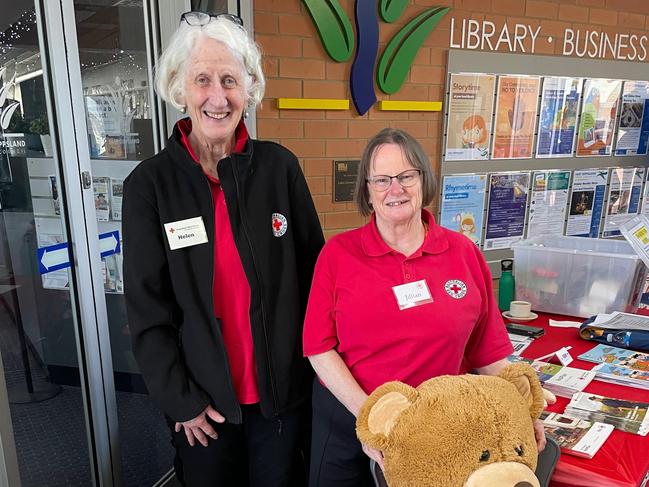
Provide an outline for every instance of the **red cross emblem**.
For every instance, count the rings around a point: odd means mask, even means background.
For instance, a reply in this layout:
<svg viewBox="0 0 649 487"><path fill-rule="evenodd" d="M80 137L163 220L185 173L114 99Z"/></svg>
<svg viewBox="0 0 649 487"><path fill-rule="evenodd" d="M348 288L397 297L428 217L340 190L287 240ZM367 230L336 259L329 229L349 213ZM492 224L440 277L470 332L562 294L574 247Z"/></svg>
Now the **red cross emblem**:
<svg viewBox="0 0 649 487"><path fill-rule="evenodd" d="M169 232L173 234L175 231L176 230L172 227L173 228L170 228Z"/></svg>
<svg viewBox="0 0 649 487"><path fill-rule="evenodd" d="M287 220L285 216L279 213L273 213L271 217L271 224L274 237L281 237L286 233L288 224Z"/></svg>
<svg viewBox="0 0 649 487"><path fill-rule="evenodd" d="M449 296L455 299L461 299L466 295L467 291L467 287L465 283L460 280L454 279L446 282L444 286L445 290Z"/></svg>

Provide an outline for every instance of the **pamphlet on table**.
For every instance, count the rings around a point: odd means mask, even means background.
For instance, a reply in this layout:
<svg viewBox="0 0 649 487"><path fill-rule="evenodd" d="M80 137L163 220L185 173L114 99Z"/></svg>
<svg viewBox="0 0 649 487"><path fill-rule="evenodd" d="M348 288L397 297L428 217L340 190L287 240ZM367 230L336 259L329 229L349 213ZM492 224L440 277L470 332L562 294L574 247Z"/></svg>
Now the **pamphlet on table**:
<svg viewBox="0 0 649 487"><path fill-rule="evenodd" d="M563 414L546 412L543 412L541 416L546 435L555 440L561 449L562 453L569 454L590 459L594 456L610 435L614 429L613 425L597 422L593 422Z"/></svg>
<svg viewBox="0 0 649 487"><path fill-rule="evenodd" d="M566 415L573 416L593 422L599 422L609 424L622 431L645 436L649 431L649 403L613 398L590 393L577 393L572 398L565 411Z"/></svg>

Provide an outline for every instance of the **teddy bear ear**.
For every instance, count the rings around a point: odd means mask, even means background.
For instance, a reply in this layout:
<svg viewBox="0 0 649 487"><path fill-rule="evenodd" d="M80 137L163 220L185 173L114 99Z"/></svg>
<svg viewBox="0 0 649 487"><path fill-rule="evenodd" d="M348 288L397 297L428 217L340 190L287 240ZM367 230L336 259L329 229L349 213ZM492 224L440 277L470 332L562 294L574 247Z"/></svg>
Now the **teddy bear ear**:
<svg viewBox="0 0 649 487"><path fill-rule="evenodd" d="M504 368L498 375L500 377L513 384L526 401L532 419L538 419L543 409L544 405L543 389L542 388L535 370L529 365L524 363L514 363Z"/></svg>
<svg viewBox="0 0 649 487"><path fill-rule="evenodd" d="M356 423L357 436L362 442L374 448L383 449L388 437L397 420L404 411L408 409L417 398L417 391L413 388L400 382L388 382L375 390L368 398L361 408Z"/></svg>

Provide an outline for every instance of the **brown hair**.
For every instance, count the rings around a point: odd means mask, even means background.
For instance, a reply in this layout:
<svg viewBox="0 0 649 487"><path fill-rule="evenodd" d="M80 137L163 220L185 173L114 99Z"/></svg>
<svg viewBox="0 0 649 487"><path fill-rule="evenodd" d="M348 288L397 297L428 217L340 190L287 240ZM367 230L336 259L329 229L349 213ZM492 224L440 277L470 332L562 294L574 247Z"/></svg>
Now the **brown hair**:
<svg viewBox="0 0 649 487"><path fill-rule="evenodd" d="M485 122L482 116L478 115L472 115L465 119L461 127L466 130L471 130L476 126L482 130L482 135L480 139L477 143L484 143L487 139L488 135Z"/></svg>
<svg viewBox="0 0 649 487"><path fill-rule="evenodd" d="M427 206L431 203L435 195L436 183L428 157L417 140L403 130L390 128L385 128L369 140L363 152L360 163L355 188L354 199L360 213L364 216L369 216L373 210L369 203L369 193L366 180L369 176L371 162L375 152L378 147L385 144L395 144L400 147L409 163L416 169L421 170L422 184L422 206Z"/></svg>

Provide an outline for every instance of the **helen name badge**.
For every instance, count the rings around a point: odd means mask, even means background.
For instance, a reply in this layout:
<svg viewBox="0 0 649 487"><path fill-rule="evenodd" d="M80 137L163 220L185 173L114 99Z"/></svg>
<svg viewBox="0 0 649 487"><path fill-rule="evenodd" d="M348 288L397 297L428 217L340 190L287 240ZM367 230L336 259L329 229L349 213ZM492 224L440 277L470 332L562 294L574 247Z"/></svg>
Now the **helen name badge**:
<svg viewBox="0 0 649 487"><path fill-rule="evenodd" d="M397 300L398 305L401 310L433 302L433 300L425 280L421 280L415 282L399 285L392 288Z"/></svg>
<svg viewBox="0 0 649 487"><path fill-rule="evenodd" d="M202 217L196 217L187 219L163 224L168 241L170 249L174 250L208 242L207 236Z"/></svg>

